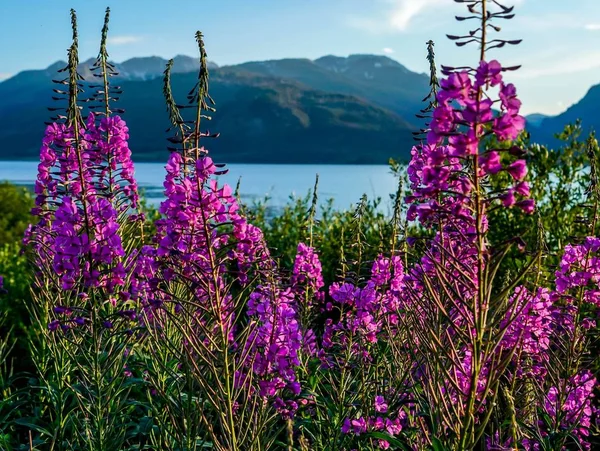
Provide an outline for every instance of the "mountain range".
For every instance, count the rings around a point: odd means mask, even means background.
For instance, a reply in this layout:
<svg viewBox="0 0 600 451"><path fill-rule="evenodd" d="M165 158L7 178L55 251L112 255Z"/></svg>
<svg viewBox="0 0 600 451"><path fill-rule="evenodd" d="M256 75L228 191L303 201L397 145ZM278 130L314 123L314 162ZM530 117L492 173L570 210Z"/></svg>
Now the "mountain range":
<svg viewBox="0 0 600 451"><path fill-rule="evenodd" d="M385 164L390 157L407 161L414 141L411 134L421 125L415 114L423 105L422 100L429 91L427 75L413 72L391 58L373 55L353 55L342 57L328 55L317 59L287 59L252 62L222 67L210 62L210 93L218 105L212 121L202 123L222 136L205 144L216 160L234 163L302 163ZM123 116L130 129L130 145L135 161L166 161L168 119L162 95L162 77L167 61L159 57L141 57L114 64L119 74L112 80L124 90L117 106L126 110ZM66 64L60 60L45 69L23 71L0 83L0 159L38 159L44 124L50 117L47 107L52 105L52 80L60 77L56 72ZM589 120L589 126L600 125L600 115L596 114L600 104L600 85L592 88L584 99L559 116L549 117L539 114L528 116L528 125L534 135L550 139L552 135L546 130L559 131L563 123L582 117ZM199 60L178 54L174 59L172 82L174 98L181 103L196 81ZM80 64L79 71L85 80L94 80L90 69L93 59Z"/></svg>

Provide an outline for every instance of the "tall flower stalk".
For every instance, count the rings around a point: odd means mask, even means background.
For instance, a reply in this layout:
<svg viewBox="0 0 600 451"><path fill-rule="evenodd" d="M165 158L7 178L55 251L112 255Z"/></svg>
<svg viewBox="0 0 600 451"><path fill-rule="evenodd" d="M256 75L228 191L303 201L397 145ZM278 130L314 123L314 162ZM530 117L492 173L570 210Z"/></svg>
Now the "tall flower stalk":
<svg viewBox="0 0 600 451"><path fill-rule="evenodd" d="M101 47L96 66L104 82L99 92L103 94L104 112L97 115L91 112L84 118L84 107L99 97L98 93L82 102L85 84L78 72L78 40L75 13L72 9L73 42L68 53L67 77L57 82L67 90L54 90L68 101L64 115L58 115L55 122L48 126L41 149L41 157L35 189L37 195L34 213L40 217L39 223L30 230L26 239L34 251L34 263L39 269L35 282L34 293L41 319L50 317L45 335L51 335L49 352L56 363L54 376L74 394L81 412L74 420L80 422L82 434L80 438L94 449L114 449L123 443L125 435L123 416L129 390L126 377L127 347L132 334L123 333L132 326L126 313L132 308L127 303L128 278L127 269L130 259L123 240L125 223L136 223L137 188L127 143L128 131L122 119L112 114L109 106L111 89L107 81L112 67L107 60L106 45L108 21L108 9L103 29ZM66 366L71 368L71 378L62 372ZM43 293L54 292L51 300Z"/></svg>
<svg viewBox="0 0 600 451"><path fill-rule="evenodd" d="M493 135L500 141L515 140L524 126L524 118L518 114L520 105L514 86L503 81L502 71L515 69L502 67L498 61L486 61L486 52L492 48L519 41L489 40L488 32L498 28L491 24L492 19L507 19L512 17L512 9L483 0L466 2L471 16L462 19L475 19L479 21L478 28L465 36L448 36L460 45L475 42L480 46L478 67L472 68L443 68L444 77L441 82L425 143L413 149L413 157L408 169L413 192L406 200L411 204L408 213L409 219L418 219L424 226L436 229L436 236L426 244L425 255L412 271L407 301L411 304L410 321L418 331L413 346L427 351L416 359L423 363L424 391L437 420L436 434L446 437L460 449L471 449L478 443L486 427L491 409L485 409L486 404L494 403L500 382L509 358L496 355L498 339L503 333L500 323L506 316L513 318L517 309L507 296L516 281L511 282L508 290L497 291L494 276L505 249L492 249L486 237L488 227L487 210L499 202L502 207L517 206L527 212L532 212L533 202L528 199L529 187L523 180L527 172L524 159L511 162L496 149L485 149L484 140ZM493 195L486 187L486 179L504 170L513 177L515 185L500 195ZM498 92L498 100L492 100L493 88ZM499 105L499 113L492 110L494 105ZM522 279L524 273L517 276L515 280Z"/></svg>
<svg viewBox="0 0 600 451"><path fill-rule="evenodd" d="M282 286L275 265L266 247L261 230L247 222L241 214L237 200L230 186L219 184L217 176L226 172L221 165L215 164L201 143L201 139L218 136L200 130L202 121L215 111L209 92L209 77L202 33L195 34L200 55L198 81L188 96L189 109L194 111L193 119L187 120L173 97L170 86L172 61L168 63L165 73L164 90L167 107L175 135L169 139L171 154L166 166L165 191L166 199L160 206L162 218L156 222L157 230L152 246L144 251L157 281L148 278L155 301L151 310L145 311L151 339L155 344L155 361L164 362L149 373L153 384L159 386L168 374L183 373L176 386L161 388L162 406L173 411L169 415L174 419L177 412L185 412L187 424L165 418L163 425L191 449L210 443L218 450L265 449L277 435L270 429L276 414L292 417L296 408L290 400L299 390L295 374L301 337L293 293ZM186 391L186 402L171 402L172 389ZM176 368L165 362L177 362Z"/></svg>

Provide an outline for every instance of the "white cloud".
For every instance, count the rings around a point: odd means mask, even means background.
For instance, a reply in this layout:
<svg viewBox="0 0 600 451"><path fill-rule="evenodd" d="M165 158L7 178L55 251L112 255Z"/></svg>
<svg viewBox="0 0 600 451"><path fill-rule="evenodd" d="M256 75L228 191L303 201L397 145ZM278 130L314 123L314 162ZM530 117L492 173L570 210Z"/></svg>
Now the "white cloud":
<svg viewBox="0 0 600 451"><path fill-rule="evenodd" d="M600 30L600 23L594 23L590 24L587 24L583 27L587 30L593 31L597 31Z"/></svg>
<svg viewBox="0 0 600 451"><path fill-rule="evenodd" d="M136 43L141 41L144 39L140 36L130 35L121 35L119 36L109 36L107 39L107 43L113 45L126 45Z"/></svg>
<svg viewBox="0 0 600 451"><path fill-rule="evenodd" d="M380 0L379 3L384 3L388 5L386 10L375 16L368 17L364 16L355 16L348 18L348 24L353 27L367 31L376 34L388 32L404 32L409 31L415 20L424 16L439 17L440 13L440 9L457 11L462 7L450 0ZM512 0L512 4L521 4L526 0ZM467 10L462 12L468 14Z"/></svg>
<svg viewBox="0 0 600 451"><path fill-rule="evenodd" d="M391 48L387 47L382 49L383 53L388 54L393 54L394 52L395 51Z"/></svg>
<svg viewBox="0 0 600 451"><path fill-rule="evenodd" d="M451 3L446 0L421 0L417 1L413 0L398 0L393 10L389 20L392 27L401 31L406 31L413 19L423 12L429 10L433 7L437 7L445 4Z"/></svg>
<svg viewBox="0 0 600 451"><path fill-rule="evenodd" d="M12 77L13 74L11 73L4 73L0 72L0 80L4 80L9 78Z"/></svg>
<svg viewBox="0 0 600 451"><path fill-rule="evenodd" d="M556 55L535 61L529 61L527 66L511 74L511 77L517 78L528 79L552 76L572 74L594 69L600 68L600 51L574 53L559 59Z"/></svg>
<svg viewBox="0 0 600 451"><path fill-rule="evenodd" d="M387 8L375 15L369 17L365 16L354 16L348 18L348 25L375 34L394 32L406 32L414 19L425 11L430 10L432 6L443 6L447 4L453 5L449 0L380 0L379 4L383 3L387 4Z"/></svg>

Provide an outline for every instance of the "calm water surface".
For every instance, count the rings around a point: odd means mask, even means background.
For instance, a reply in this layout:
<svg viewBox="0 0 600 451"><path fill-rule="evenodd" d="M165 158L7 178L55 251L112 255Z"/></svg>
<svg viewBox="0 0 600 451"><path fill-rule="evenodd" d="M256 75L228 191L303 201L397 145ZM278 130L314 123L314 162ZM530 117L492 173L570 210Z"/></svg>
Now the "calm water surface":
<svg viewBox="0 0 600 451"><path fill-rule="evenodd" d="M274 208L281 208L291 197L303 197L313 188L315 175L319 173L319 194L321 202L333 197L335 208L350 208L364 193L371 199L382 197L381 209L388 214L391 210L389 195L396 191L397 182L387 165L282 165L257 164L232 164L227 166L230 172L219 177L221 181L234 187L241 176L241 196L244 201L249 202L269 197L268 205ZM160 202L163 198L162 187L165 172L164 163L137 163L135 167L138 184L145 192L148 199L154 203ZM0 161L0 180L8 180L14 183L24 185L33 185L37 175L37 162Z"/></svg>

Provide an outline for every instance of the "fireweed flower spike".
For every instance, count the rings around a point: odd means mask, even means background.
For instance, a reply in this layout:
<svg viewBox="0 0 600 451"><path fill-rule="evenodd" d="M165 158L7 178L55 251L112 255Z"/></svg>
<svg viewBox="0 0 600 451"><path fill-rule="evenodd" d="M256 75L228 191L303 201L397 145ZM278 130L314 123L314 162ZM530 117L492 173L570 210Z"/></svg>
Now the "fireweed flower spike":
<svg viewBox="0 0 600 451"><path fill-rule="evenodd" d="M56 81L62 89L55 90L67 104L64 115L60 114L47 127L42 143L35 190L35 207L32 212L40 221L26 233L25 241L33 251L31 255L38 270L34 280L36 308L42 318L50 317L44 334L52 333L54 337L48 337L49 350L55 362L68 362L73 374L61 373L67 367L51 366L49 383L61 385L66 378L90 391L81 400L79 406L87 418L82 435L88 437L93 447L99 449L120 449L123 443L122 402L119 385L124 374L122 370L126 360L118 350L132 334L118 334L128 327L125 320L112 320L116 312L127 309L115 302L104 302L128 290L128 257L123 239L124 230L136 221L137 191L130 151L127 144L128 131L124 121L111 113L109 103L113 99L108 83L110 69L105 62L97 66L104 81L104 101L105 113L84 115L97 99L97 94L82 102L83 79L78 72L78 42L75 13L72 9L73 42L69 50L67 67L58 72L67 72L67 77ZM105 52L106 35L109 13L107 9L101 45ZM111 399L110 405L105 408L100 400ZM114 422L106 422L107 417L115 418Z"/></svg>
<svg viewBox="0 0 600 451"><path fill-rule="evenodd" d="M499 149L482 149L483 140L494 136L498 142L516 139L524 124L514 84L505 83L503 73L507 70L496 61L484 61L485 35L479 38L483 57L477 68L462 70L445 69L438 98L438 107L434 110L426 142L414 148L408 170L413 192L407 199L410 204L408 219L419 219L423 226L436 229L436 235L429 243L420 264L409 273L407 298L416 307L410 311L411 325L417 324L414 345L430 350L423 358L437 362L429 371L426 366L421 375L430 404L439 408L441 423L459 437L458 447L472 446L482 435L490 400L497 399L498 389L505 377L511 380L509 393L519 380L531 396L528 386L550 387L540 396L550 398L550 402L538 402L536 407L550 416L554 423L535 424L531 406L514 408L539 435L524 439L522 443L528 449L538 449L543 438L562 430L571 430L581 446L589 448L587 437L594 411L590 406L593 388L597 383L593 376L580 369L585 332L594 322L580 314L582 305L597 307L598 276L597 239L589 237L579 246L567 246L556 276L556 292L541 286L531 293L520 285L504 300L493 293L488 268L495 266L492 256L496 252L487 240L487 210L497 201L504 208L517 207L530 215L535 207L527 181L526 160L510 160L509 155L523 155L513 147L502 155ZM515 184L500 193L487 193L485 179L505 171ZM486 29L488 20L509 13L511 9L500 6L500 11L488 15L490 5L483 1L469 6L472 14L478 5L482 29ZM446 336L432 334L440 314L448 323ZM450 362L447 376L437 383L441 355ZM556 372L556 364L570 372L568 377ZM579 374L584 374L580 388L574 389ZM570 407L573 392L579 393L577 403ZM449 395L452 399L453 406L442 401ZM516 435L504 442L515 444ZM566 443L564 434L555 443ZM494 100L492 92L498 92L498 100Z"/></svg>
<svg viewBox="0 0 600 451"><path fill-rule="evenodd" d="M117 116L109 116L110 112L107 105L106 115L99 117L91 112L85 121L80 115L76 94L71 94L66 123L53 123L48 126L43 140L35 189L37 196L33 213L40 218L39 224L30 231L28 239L37 251L38 265L49 264L59 277L62 289L68 290L80 288L103 287L110 292L124 283L125 273L122 260L125 255L120 234L121 214L133 212L137 204L137 186L133 176L133 164L127 143L128 131L124 121ZM70 69L71 76L63 82L69 84L70 92L75 93L80 89L77 85L78 75L75 69ZM71 60L68 67L76 65L76 44L70 50Z"/></svg>
<svg viewBox="0 0 600 451"><path fill-rule="evenodd" d="M295 290L302 290L304 285L315 292L318 301L322 301L323 297L319 291L324 285L322 274L322 270L320 261L315 249L303 243L298 243L297 252L292 273L291 283Z"/></svg>
<svg viewBox="0 0 600 451"><path fill-rule="evenodd" d="M193 122L184 121L171 91L170 82L172 60L167 64L164 80L164 95L175 136L169 139L171 144L164 185L165 200L160 205L161 218L156 221L156 233L152 240L155 245L142 248L138 263L134 297L152 299L152 311L144 310L156 348L168 353L168 360L179 362L177 370L183 370L197 386L199 398L206 399L205 412L192 428L207 430L207 439L222 449L248 449L253 439L271 434L272 408L286 418L292 418L297 408L296 399L301 390L296 373L303 336L297 314L296 293L282 284L260 229L249 223L242 214L232 187L220 184L217 177L226 172L222 165L215 163L201 143L201 139L219 136L200 131L200 121L215 110L207 89L209 78L202 35L197 33L200 56L198 82L187 98L197 114ZM195 406L181 405L186 417L192 418L198 410ZM177 433L184 440L190 429L177 427ZM312 283L305 277L297 283ZM165 340L163 331L172 331ZM160 380L158 373L152 376Z"/></svg>
<svg viewBox="0 0 600 451"><path fill-rule="evenodd" d="M422 225L436 230L419 264L410 270L407 282L407 301L412 306L409 323L416 329L414 345L422 349L424 365L421 377L431 379L425 392L441 423L440 434L453 433L458 441L451 446L470 449L484 432L486 404L497 395L495 390L507 363L500 363L493 354L496 327L500 327L503 308L508 313L517 310L514 299L502 306L491 306L492 280L488 274L494 251L487 239L488 221L486 213L494 201L504 208L516 206L530 214L533 210L533 201L527 198L530 190L523 180L527 173L525 160L518 160L507 163L497 150L485 149L484 142L492 136L500 142L514 140L524 128L525 120L519 113L520 105L514 85L504 82L504 72L509 71L498 60L485 60L486 50L494 47L493 42L517 43L512 41L487 41L492 19L509 18L512 10L496 3L496 11L490 2L475 1L468 5L471 17L480 21L480 28L466 36L448 36L462 46L462 41L476 41L481 47L478 67L456 69L444 67L440 87L425 142L413 148L408 171L412 192L407 198L409 220L418 219ZM518 184L504 193L492 195L486 191L485 179L507 171ZM443 334L435 333L440 317L447 331ZM510 319L502 327L509 327L515 316L509 314ZM440 378L440 358L446 375ZM449 396L451 403L438 401Z"/></svg>
<svg viewBox="0 0 600 451"><path fill-rule="evenodd" d="M302 327L305 332L305 349L310 355L316 352L315 334L313 328L315 319L318 314L319 310L323 308L323 302L325 298L325 293L322 289L324 286L321 263L319 257L314 248L303 243L299 242L290 280L291 290L294 294L297 300L297 308Z"/></svg>

